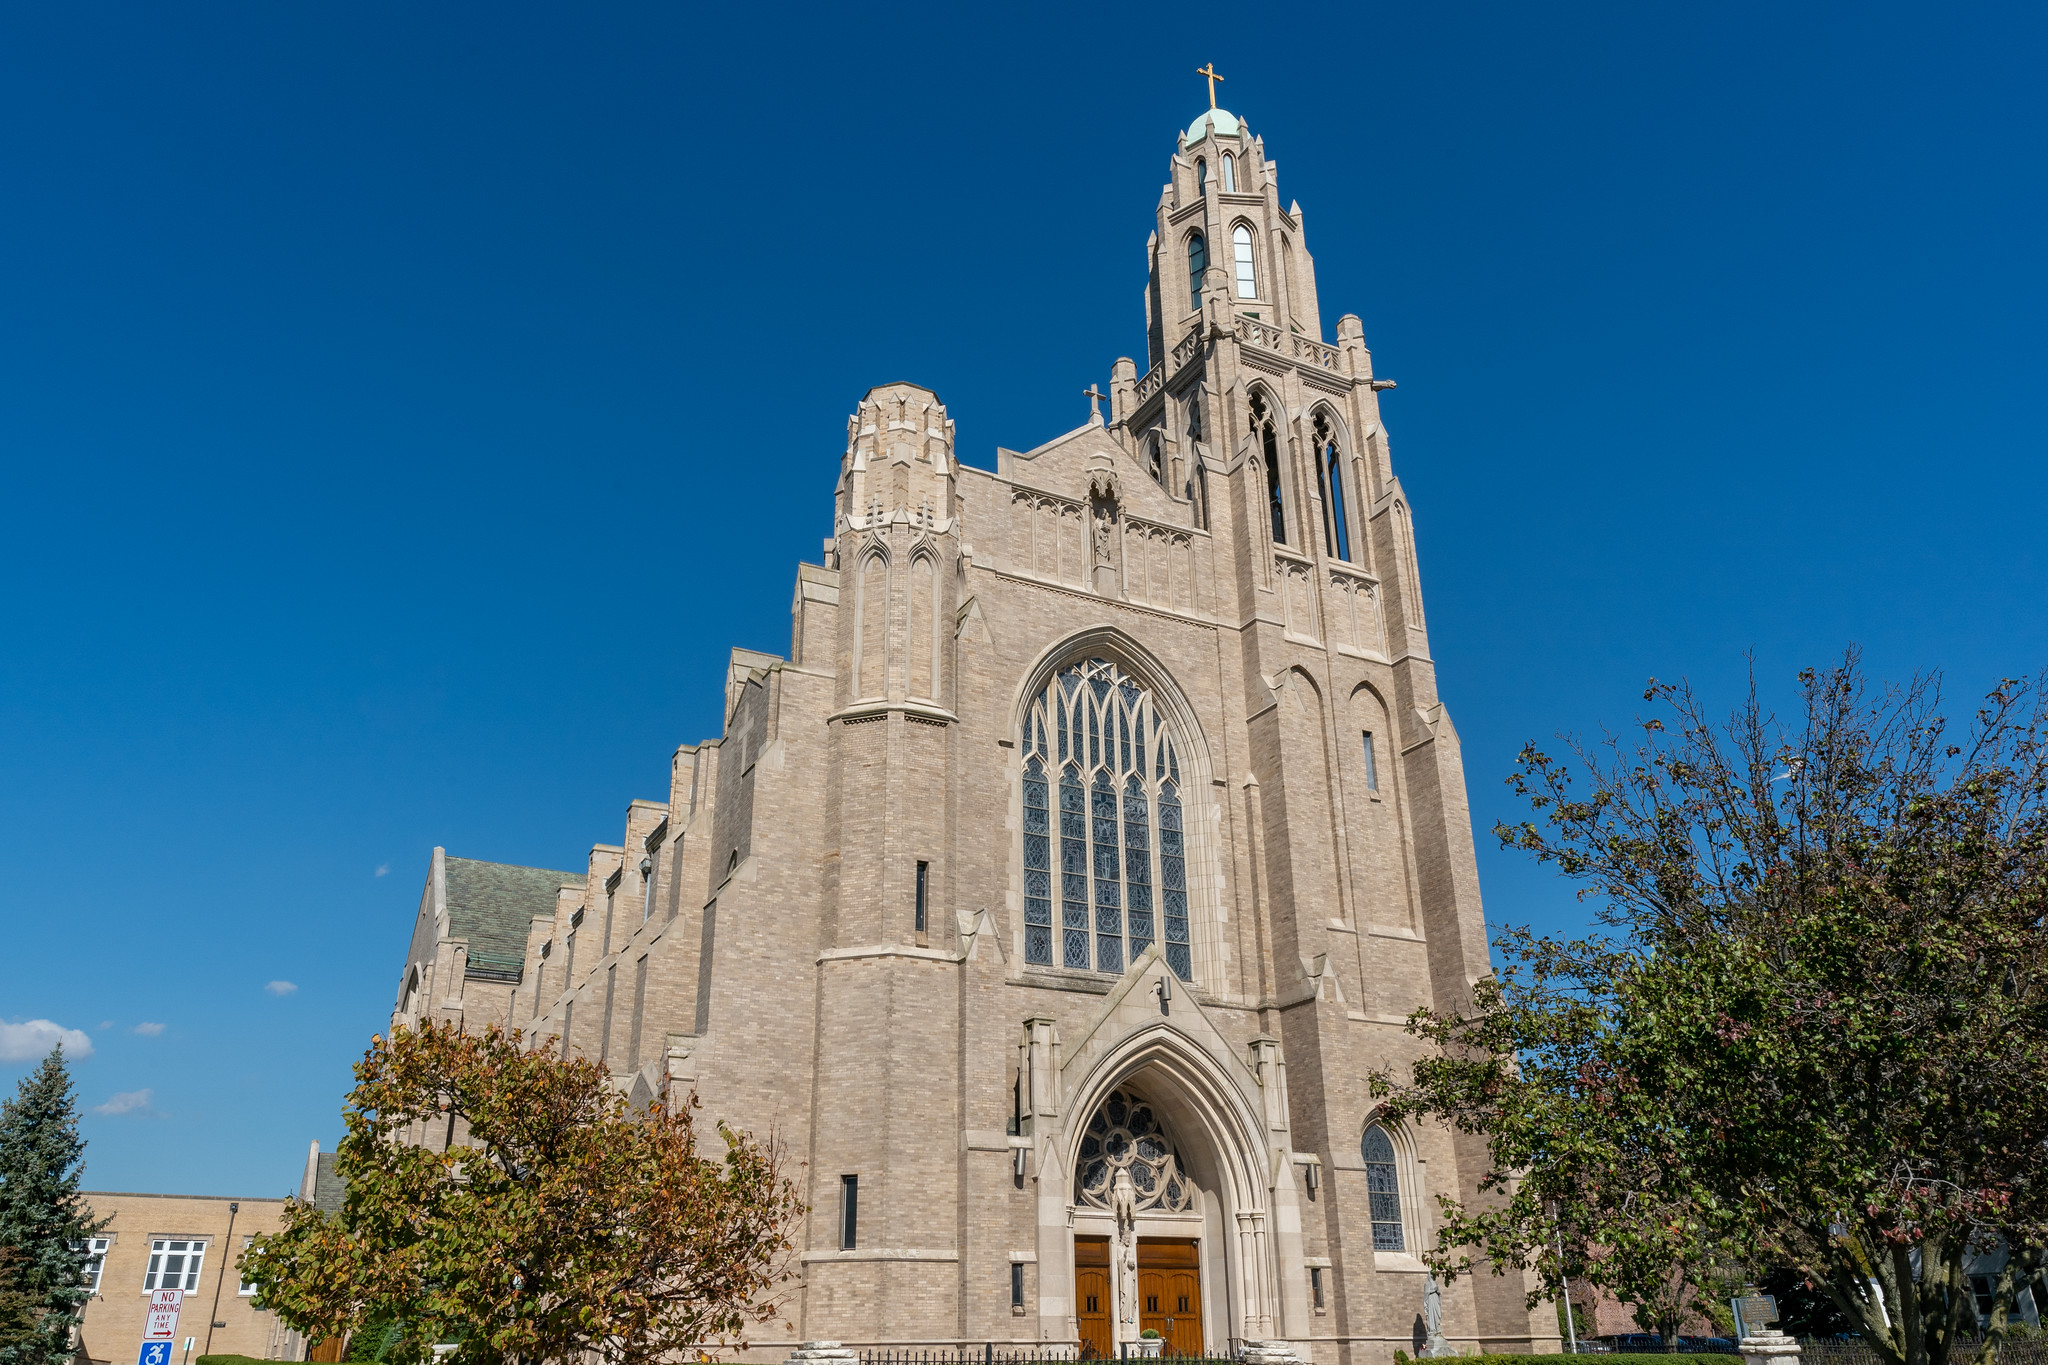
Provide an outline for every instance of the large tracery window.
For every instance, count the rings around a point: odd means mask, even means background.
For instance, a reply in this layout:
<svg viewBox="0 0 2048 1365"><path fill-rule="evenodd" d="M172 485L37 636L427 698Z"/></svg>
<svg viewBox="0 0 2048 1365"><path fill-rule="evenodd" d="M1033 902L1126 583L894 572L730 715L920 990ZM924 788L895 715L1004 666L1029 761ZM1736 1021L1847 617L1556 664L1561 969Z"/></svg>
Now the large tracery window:
<svg viewBox="0 0 2048 1365"><path fill-rule="evenodd" d="M1192 1203L1193 1190L1178 1162L1177 1156L1149 1104L1119 1089L1104 1102L1086 1128L1079 1147L1075 1173L1076 1203L1108 1209L1109 1198L1118 1170L1130 1172L1137 1210L1184 1211Z"/></svg>
<svg viewBox="0 0 2048 1365"><path fill-rule="evenodd" d="M1026 962L1119 974L1152 943L1159 942L1169 967L1184 980L1192 978L1182 777L1177 747L1150 694L1105 659L1081 660L1059 671L1029 707L1022 736Z"/></svg>

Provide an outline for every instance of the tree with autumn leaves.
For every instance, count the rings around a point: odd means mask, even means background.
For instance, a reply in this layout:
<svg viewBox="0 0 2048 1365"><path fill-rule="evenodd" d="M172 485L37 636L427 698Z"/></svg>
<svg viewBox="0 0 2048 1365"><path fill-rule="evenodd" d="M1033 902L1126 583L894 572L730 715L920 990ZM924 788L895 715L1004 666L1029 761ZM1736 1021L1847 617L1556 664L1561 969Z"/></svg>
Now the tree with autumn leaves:
<svg viewBox="0 0 2048 1365"><path fill-rule="evenodd" d="M455 1365L564 1361L588 1357L620 1365L688 1358L720 1345L743 1346L747 1327L775 1319L801 1204L776 1144L719 1127L717 1155L699 1151L695 1096L633 1113L597 1064L529 1046L518 1031L466 1032L430 1022L377 1039L358 1066L335 1168L347 1187L338 1213L291 1201L282 1232L257 1239L243 1258L243 1275L288 1325L316 1340L394 1323L380 1358L395 1365L431 1360L435 1343L453 1343Z"/></svg>
<svg viewBox="0 0 2048 1365"><path fill-rule="evenodd" d="M1533 817L1495 832L1579 884L1602 930L1581 942L1513 930L1499 940L1501 965L1462 1008L1417 1011L1410 1028L1437 1046L1406 1075L1377 1078L1393 1114L1438 1120L1486 1142L1491 1166L1474 1200L1447 1200L1432 1263L1446 1274L1533 1268L1547 1287L1569 1272L1669 1320L1705 1297L1707 1278L1790 1266L1822 1292L1891 1365L1961 1365L1994 1357L2029 1279L2042 1303L2048 1207L2048 737L2039 686L2001 684L1962 727L1946 723L1935 683L1873 689L1851 653L1838 668L1802 675L1802 713L1788 726L1767 715L1755 692L1723 722L1687 687L1652 684L1635 738L1577 747L1565 761L1528 746L1512 779ZM1964 1260L2003 1245L2012 1251L1981 1336Z"/></svg>

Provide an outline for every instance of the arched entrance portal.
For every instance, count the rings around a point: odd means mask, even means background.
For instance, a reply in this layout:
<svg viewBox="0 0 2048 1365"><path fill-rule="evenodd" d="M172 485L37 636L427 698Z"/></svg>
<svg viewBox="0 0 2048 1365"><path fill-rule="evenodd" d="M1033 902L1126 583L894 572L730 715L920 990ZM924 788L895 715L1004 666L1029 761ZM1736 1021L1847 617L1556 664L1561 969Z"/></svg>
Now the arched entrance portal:
<svg viewBox="0 0 2048 1365"><path fill-rule="evenodd" d="M1041 1341L1069 1341L1112 1356L1152 1327L1187 1354L1230 1355L1243 1343L1300 1335L1308 1319L1298 1210L1294 1203L1284 1070L1275 1038L1226 1038L1198 1001L1186 999L1156 943L1135 961L1084 1029L1063 1043L1057 1021L1040 1015L1024 1021L1019 1092L1038 1179L1037 1218Z"/></svg>
<svg viewBox="0 0 2048 1365"><path fill-rule="evenodd" d="M1157 1331L1167 1355L1199 1356L1204 1353L1202 1274L1205 1200L1157 1106L1137 1086L1116 1088L1097 1107L1078 1142L1073 1177L1076 1223L1077 1328L1084 1354L1105 1358L1115 1355L1118 1340ZM1082 1233L1083 1222L1099 1221L1106 1213L1110 1224L1107 1234Z"/></svg>

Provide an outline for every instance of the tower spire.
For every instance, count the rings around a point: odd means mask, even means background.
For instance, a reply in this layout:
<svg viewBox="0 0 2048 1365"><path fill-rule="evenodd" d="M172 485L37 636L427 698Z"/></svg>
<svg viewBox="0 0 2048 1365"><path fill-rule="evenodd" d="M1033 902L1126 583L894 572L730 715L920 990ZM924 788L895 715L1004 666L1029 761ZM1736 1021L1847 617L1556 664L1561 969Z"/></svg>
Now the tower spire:
<svg viewBox="0 0 2048 1365"><path fill-rule="evenodd" d="M1209 106L1213 110L1217 108L1215 84L1225 78L1214 72L1213 65L1213 60L1197 70L1197 74L1205 76L1208 81Z"/></svg>

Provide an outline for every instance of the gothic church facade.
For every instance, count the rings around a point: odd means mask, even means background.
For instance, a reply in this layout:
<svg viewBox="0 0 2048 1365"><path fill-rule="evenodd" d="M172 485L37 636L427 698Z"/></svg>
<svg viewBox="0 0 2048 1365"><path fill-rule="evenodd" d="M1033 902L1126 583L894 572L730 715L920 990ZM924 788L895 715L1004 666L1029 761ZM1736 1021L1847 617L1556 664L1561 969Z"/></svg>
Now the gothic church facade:
<svg viewBox="0 0 2048 1365"><path fill-rule="evenodd" d="M807 1204L788 1340L758 1340L762 1359L817 1337L859 1345L1066 1345L1109 1356L1150 1328L1190 1355L1285 1341L1305 1360L1382 1363L1420 1331L1436 1194L1472 1192L1484 1153L1447 1132L1378 1122L1367 1076L1416 1055L1402 1022L1417 1005L1459 1003L1489 965L1458 740L1436 692L1408 504L1393 467L1360 319L1343 315L1326 341L1300 206L1283 202L1261 139L1215 108L1178 137L1148 248L1147 363L1115 362L1105 414L1031 451L997 450L994 473L958 462L948 413L932 391L901 382L870 390L849 420L823 564L797 566L789 657L732 651L722 737L676 750L668 792L629 804L621 844L595 846L578 872L515 867L434 855L393 1019L515 1025L543 1044L600 1059L638 1100L695 1089L708 1117L781 1137L801 1166ZM1443 1293L1443 1334L1468 1349L1555 1348L1554 1314L1524 1308L1522 1279L1479 1276Z"/></svg>

